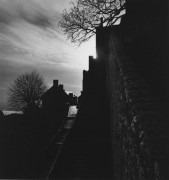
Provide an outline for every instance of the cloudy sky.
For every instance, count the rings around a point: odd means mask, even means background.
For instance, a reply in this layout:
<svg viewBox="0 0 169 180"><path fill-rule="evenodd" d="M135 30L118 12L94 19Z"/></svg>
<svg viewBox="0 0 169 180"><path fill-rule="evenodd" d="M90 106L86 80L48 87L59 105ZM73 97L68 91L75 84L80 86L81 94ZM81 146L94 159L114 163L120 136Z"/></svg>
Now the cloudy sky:
<svg viewBox="0 0 169 180"><path fill-rule="evenodd" d="M60 83L64 85L65 90L74 92L77 95L79 95L82 87L82 70L88 68L88 56L94 54L95 50L95 40L93 39L86 43L78 47L66 40L66 38L58 27L57 24L60 18L60 14L64 8L69 8L69 0L0 0L0 103L3 103L7 101L7 89L13 81L19 74L36 70L44 76L49 87L52 85L53 79L58 79Z"/></svg>

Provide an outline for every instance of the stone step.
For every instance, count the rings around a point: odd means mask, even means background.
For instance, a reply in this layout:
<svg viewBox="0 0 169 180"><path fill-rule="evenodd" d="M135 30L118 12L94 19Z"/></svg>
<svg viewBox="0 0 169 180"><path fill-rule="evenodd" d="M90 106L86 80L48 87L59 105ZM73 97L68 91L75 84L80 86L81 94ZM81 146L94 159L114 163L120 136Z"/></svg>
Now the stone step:
<svg viewBox="0 0 169 180"><path fill-rule="evenodd" d="M97 172L82 171L74 171L74 174L73 179L77 178L80 179L84 178L89 179L87 178L94 179L101 179L105 180L109 178L110 176L110 174L106 172L97 171Z"/></svg>
<svg viewBox="0 0 169 180"><path fill-rule="evenodd" d="M100 164L107 164L110 162L108 160L102 159L75 159L75 163L80 163L85 165L96 164L96 166Z"/></svg>
<svg viewBox="0 0 169 180"><path fill-rule="evenodd" d="M79 169L74 169L73 173L74 171L74 173L83 174L96 174L94 175L106 174L107 172L108 171L102 168L101 170L101 168L99 169L87 168L89 169L85 168L77 168Z"/></svg>
<svg viewBox="0 0 169 180"><path fill-rule="evenodd" d="M95 154L91 155L93 154L87 154L89 153L85 154L83 152L83 154L78 152L77 154L73 154L73 156L77 159L84 159L91 160L89 159L94 160L98 160L96 159L103 160L109 160L110 158L111 157L106 154L101 154L103 153L99 154Z"/></svg>
<svg viewBox="0 0 169 180"><path fill-rule="evenodd" d="M107 169L109 167L107 163L103 164L98 164L97 165L95 164L90 163L92 164L86 164L79 163L75 164L72 166L74 169L75 170L85 169L86 170L99 172L97 171L102 172L104 172L106 167Z"/></svg>
<svg viewBox="0 0 169 180"><path fill-rule="evenodd" d="M79 149L76 150L72 153L78 155L78 154L82 155L81 154L87 155L90 154L92 156L99 156L100 155L107 156L109 152L104 150L99 150L91 149L87 149L83 150L79 148Z"/></svg>

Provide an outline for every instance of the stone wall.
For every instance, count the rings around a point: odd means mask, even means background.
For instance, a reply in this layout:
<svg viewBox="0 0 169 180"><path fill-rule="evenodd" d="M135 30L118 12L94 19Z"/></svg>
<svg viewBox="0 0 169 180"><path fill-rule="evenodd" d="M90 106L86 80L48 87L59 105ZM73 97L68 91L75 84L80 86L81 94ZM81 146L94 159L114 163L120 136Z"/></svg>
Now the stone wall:
<svg viewBox="0 0 169 180"><path fill-rule="evenodd" d="M168 26L168 1L159 4L159 0L142 2L142 0L127 0L126 7L126 14L123 18L119 26L116 26L96 29L96 43L97 59L106 64L106 91L108 104L105 105L109 108L109 121L107 124L111 123L111 133L113 169L114 180L158 180L160 179L169 180L169 75Z"/></svg>
<svg viewBox="0 0 169 180"><path fill-rule="evenodd" d="M112 138L113 162L114 179L119 180L148 180L169 179L169 155L168 157L169 149L168 122L168 116L157 94L153 93L153 89L149 83L149 81L141 72L136 59L131 58L130 54L124 51L128 48L129 42L126 46L117 32L121 32L115 28L109 31L109 51L107 60L107 91L108 97L107 99L109 104Z"/></svg>

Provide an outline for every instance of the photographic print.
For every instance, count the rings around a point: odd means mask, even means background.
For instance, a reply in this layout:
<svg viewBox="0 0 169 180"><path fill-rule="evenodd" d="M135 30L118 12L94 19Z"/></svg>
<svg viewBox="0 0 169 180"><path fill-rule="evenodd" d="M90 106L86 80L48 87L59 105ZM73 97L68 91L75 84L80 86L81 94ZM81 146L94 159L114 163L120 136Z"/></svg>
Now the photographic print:
<svg viewBox="0 0 169 180"><path fill-rule="evenodd" d="M156 0L92 0L0 0L0 179L73 179L122 180L169 180L169 53L168 39L169 5L167 1L160 2Z"/></svg>

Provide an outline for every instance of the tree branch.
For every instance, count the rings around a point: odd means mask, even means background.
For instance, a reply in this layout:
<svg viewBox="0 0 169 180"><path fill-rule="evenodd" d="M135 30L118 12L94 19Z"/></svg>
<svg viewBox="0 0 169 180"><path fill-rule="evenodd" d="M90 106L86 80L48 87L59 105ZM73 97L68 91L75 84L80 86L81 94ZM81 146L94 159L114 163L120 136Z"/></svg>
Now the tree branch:
<svg viewBox="0 0 169 180"><path fill-rule="evenodd" d="M103 26L111 26L115 23L116 23L119 18L125 14L120 15L122 14L119 13L125 9L125 0L78 0L76 5L74 2L71 2L72 7L71 7L69 12L65 9L62 14L61 13L62 19L58 24L67 36L71 41L76 43L76 42L80 44L90 39L95 33L95 28L99 26L100 24L100 19L103 18Z"/></svg>

